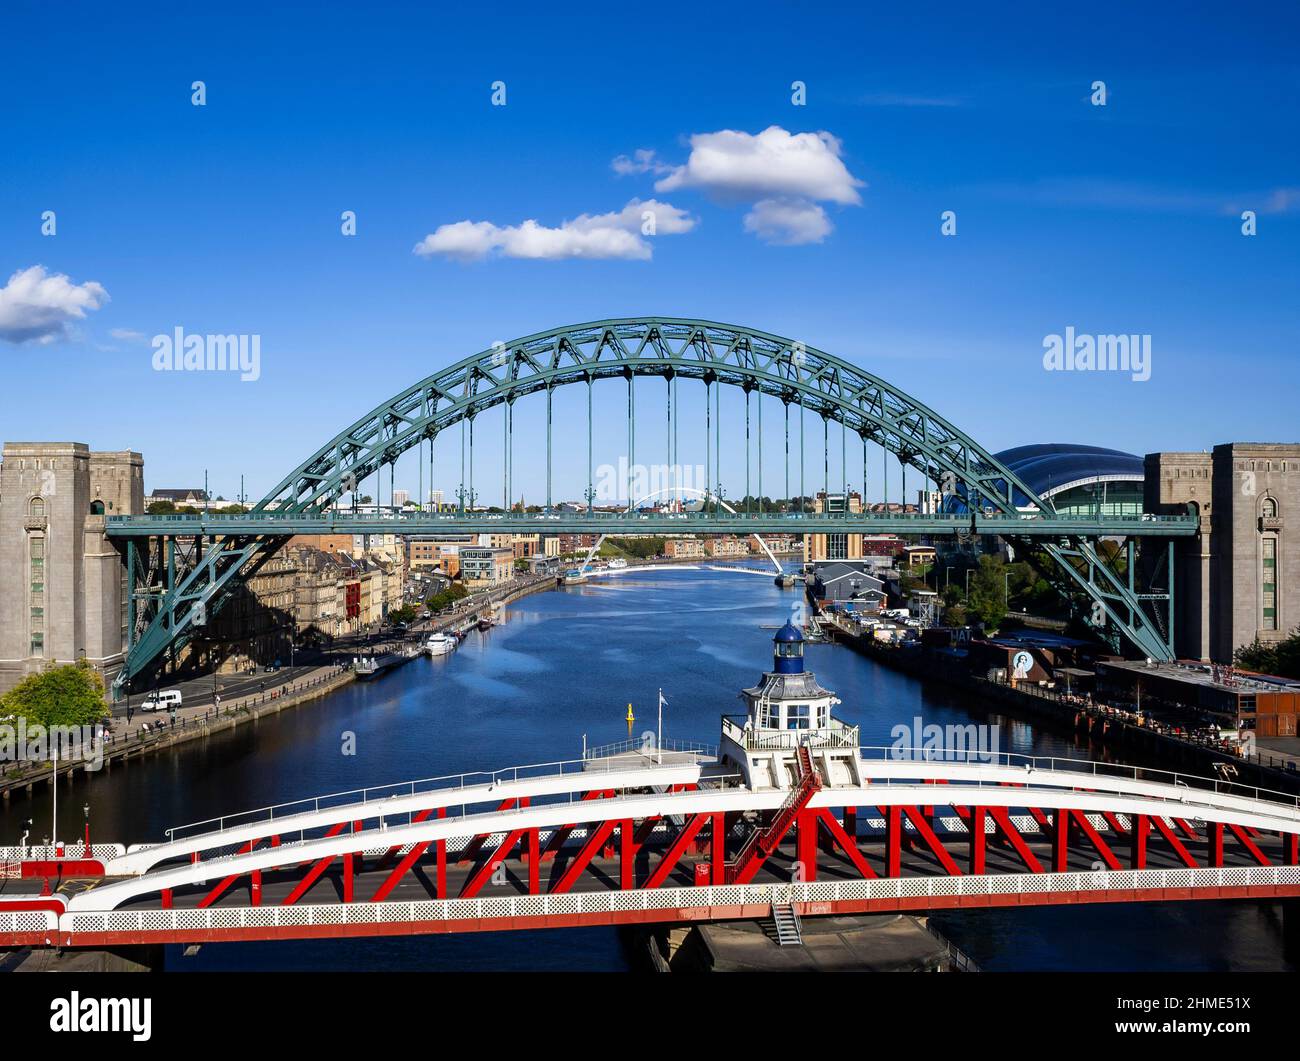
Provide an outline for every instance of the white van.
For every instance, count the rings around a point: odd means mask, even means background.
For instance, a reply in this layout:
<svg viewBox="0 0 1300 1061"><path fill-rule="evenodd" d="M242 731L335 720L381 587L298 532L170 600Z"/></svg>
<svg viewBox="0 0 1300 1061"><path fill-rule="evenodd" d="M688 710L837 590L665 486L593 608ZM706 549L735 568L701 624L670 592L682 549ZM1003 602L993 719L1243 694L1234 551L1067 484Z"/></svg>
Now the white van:
<svg viewBox="0 0 1300 1061"><path fill-rule="evenodd" d="M147 712L162 710L180 709L182 702L182 694L176 690L166 691L148 694L141 705L141 710Z"/></svg>

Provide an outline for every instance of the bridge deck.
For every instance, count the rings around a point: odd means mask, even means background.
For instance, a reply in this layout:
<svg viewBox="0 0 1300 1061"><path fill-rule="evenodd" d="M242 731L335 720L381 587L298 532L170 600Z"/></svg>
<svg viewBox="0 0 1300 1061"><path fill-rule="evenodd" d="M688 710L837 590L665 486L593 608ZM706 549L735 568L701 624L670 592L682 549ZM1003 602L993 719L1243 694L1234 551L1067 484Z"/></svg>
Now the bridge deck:
<svg viewBox="0 0 1300 1061"><path fill-rule="evenodd" d="M435 856L421 857L386 897L386 901L409 902L437 899ZM573 885L573 892L620 891L620 859L598 855ZM915 841L903 847L900 877L943 877L949 873L932 851ZM353 887L356 900L367 901L391 875L396 861L373 858L354 868ZM482 899L528 894L529 878L527 864L517 857L503 861L504 883L486 885L477 893ZM753 884L787 884L793 877L797 854L793 842L784 844L768 858L754 878ZM862 875L844 851L820 849L814 875L819 881L859 881ZM307 904L344 903L343 867L334 864L296 901ZM299 870L263 873L260 901L263 905L282 905L303 879ZM1028 874L1022 857L1009 847L999 846L990 839L985 854L985 874ZM1146 869L1178 871L1187 867L1172 847L1154 835L1147 844ZM1096 850L1085 842L1069 846L1067 871L1090 872L1102 865ZM214 867L214 879L205 886L175 890L171 901L174 909L197 908L222 878ZM448 896L458 896L480 864L461 864L449 853L446 874ZM884 835L862 837L859 848L879 877L887 874ZM249 879L243 878L208 905L219 908L249 906L252 901ZM693 863L708 857L705 853L678 863L661 886L693 887ZM643 848L636 857L636 881L643 886L665 849L661 846ZM1052 842L1044 835L1023 834L1027 847L1045 868L1053 864ZM969 870L965 853L969 839L959 833L939 833L959 868ZM1253 839L1259 849L1276 864L1284 861L1283 842L1276 836L1259 835ZM1259 864L1247 851L1226 845L1223 855L1223 868L1255 866ZM541 881L543 892L564 872L568 861L562 858L542 864ZM123 903L121 910L162 909L158 894ZM1117 853L1124 851L1127 839L1111 830L1098 831ZM1205 862L1207 839L1187 840L1188 850Z"/></svg>
<svg viewBox="0 0 1300 1061"><path fill-rule="evenodd" d="M275 535L391 533L401 535L477 533L488 531L503 533L718 534L891 533L906 535L965 533L972 529L971 515L878 515L858 513L845 515L787 514L778 513L709 515L685 514L546 513L522 515L469 513L380 516L339 511L322 515L280 514L269 512L223 515L145 515L108 517L107 533L110 537ZM1051 516L975 516L975 533L1035 536L1192 536L1198 532L1196 517L1153 515L1127 517Z"/></svg>

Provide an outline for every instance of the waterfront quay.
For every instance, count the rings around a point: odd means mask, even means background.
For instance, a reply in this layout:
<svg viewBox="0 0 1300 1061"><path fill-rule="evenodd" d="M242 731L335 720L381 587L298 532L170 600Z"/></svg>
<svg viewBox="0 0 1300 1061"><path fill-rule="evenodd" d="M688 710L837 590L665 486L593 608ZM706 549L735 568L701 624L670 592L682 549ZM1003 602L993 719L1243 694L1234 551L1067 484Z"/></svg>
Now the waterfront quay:
<svg viewBox="0 0 1300 1061"><path fill-rule="evenodd" d="M1155 721L1138 712L1117 707L1100 700L1027 681L1013 682L995 681L972 672L967 661L950 652L930 650L918 640L893 645L879 641L870 629L840 614L825 613L823 626L835 641L887 667L928 682L939 682L963 693L992 710L1007 709L1017 715L1036 719L1059 730L1075 732L1110 752L1126 758L1190 768L1248 787L1259 786L1300 793L1299 757L1285 752L1264 750L1244 753L1221 739L1196 738L1184 727Z"/></svg>

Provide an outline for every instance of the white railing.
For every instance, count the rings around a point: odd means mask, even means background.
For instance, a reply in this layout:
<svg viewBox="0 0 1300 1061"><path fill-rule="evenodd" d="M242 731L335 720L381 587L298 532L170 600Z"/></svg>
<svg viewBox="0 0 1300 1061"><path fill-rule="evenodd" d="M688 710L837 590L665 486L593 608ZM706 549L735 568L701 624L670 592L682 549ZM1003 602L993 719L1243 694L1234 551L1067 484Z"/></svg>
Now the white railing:
<svg viewBox="0 0 1300 1061"><path fill-rule="evenodd" d="M1119 763L1056 757L1031 756L1015 753L985 751L980 749L945 749L935 753L923 748L888 746L861 746L858 751L864 761L915 762L919 768L928 763L1010 767L1024 770L1028 778L1037 772L1086 774L1096 777L1159 783L1186 790L1191 789L1285 805L1300 811L1300 795L1203 776ZM924 775L924 769L918 769L918 779Z"/></svg>
<svg viewBox="0 0 1300 1061"><path fill-rule="evenodd" d="M801 744L813 749L824 748L854 748L858 746L859 736L859 726L850 726L833 718L830 729L789 730L759 735L757 731L749 730L730 718L724 717L722 721L723 735L747 750L797 749Z"/></svg>
<svg viewBox="0 0 1300 1061"><path fill-rule="evenodd" d="M361 807L400 797L426 793L443 796L478 787L484 787L502 783L544 779L587 774L627 772L629 765L612 763L594 764L587 758L517 766L493 771L476 771L338 792L272 805L190 823L164 830L170 841L201 835L218 834L237 827L277 820L299 814L346 807ZM648 761L634 768L640 770L680 768L682 763L658 764ZM465 803L455 799L448 801L448 806ZM468 802L487 802L491 797ZM364 817L373 817L380 812L374 811Z"/></svg>
<svg viewBox="0 0 1300 1061"><path fill-rule="evenodd" d="M586 762L634 752L643 753L647 756L652 756L659 750L687 753L716 758L717 752L716 746L696 741L689 741L667 738L657 744L653 739L641 738L631 738L626 740L591 748L586 751Z"/></svg>
<svg viewBox="0 0 1300 1061"><path fill-rule="evenodd" d="M1277 886L1300 887L1300 866L1247 867L913 877L847 881L669 888L404 902L93 912L66 913L58 918L58 930L73 935L107 933L181 933L336 925L451 922L508 919L512 921L556 916L666 911L665 919L674 919L680 911L710 909L723 918L731 908L780 903L815 904L901 899L909 909L924 909L929 898L1058 894L1116 891L1207 890Z"/></svg>
<svg viewBox="0 0 1300 1061"><path fill-rule="evenodd" d="M125 846L119 843L92 843L88 852L82 840L63 843L61 855L55 845L0 846L0 862L46 861L59 858L73 860L90 858L102 860L106 860L117 857L125 853Z"/></svg>

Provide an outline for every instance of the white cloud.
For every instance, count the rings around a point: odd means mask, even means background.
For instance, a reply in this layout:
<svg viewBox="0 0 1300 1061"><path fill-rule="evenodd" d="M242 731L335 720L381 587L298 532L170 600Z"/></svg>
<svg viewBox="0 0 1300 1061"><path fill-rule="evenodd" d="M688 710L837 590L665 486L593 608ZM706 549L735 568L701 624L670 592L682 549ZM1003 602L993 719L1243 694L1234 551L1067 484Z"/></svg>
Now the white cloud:
<svg viewBox="0 0 1300 1061"><path fill-rule="evenodd" d="M499 226L490 222L463 221L442 225L415 246L414 253L424 257L437 255L465 260L481 259L494 252L513 258L555 260L570 258L648 260L653 256L647 237L686 233L695 227L696 221L685 211L659 201L632 199L622 210L598 215L583 214L556 227L543 226L532 218L514 226Z"/></svg>
<svg viewBox="0 0 1300 1061"><path fill-rule="evenodd" d="M110 335L116 339L126 341L144 341L147 337L141 332L129 329L115 328L110 330Z"/></svg>
<svg viewBox="0 0 1300 1061"><path fill-rule="evenodd" d="M751 202L761 199L796 198L855 206L861 202L858 190L866 184L852 176L840 158L841 142L827 131L794 134L774 124L757 135L732 130L695 134L690 138L691 152L686 163L655 183L656 191L669 192L684 188L698 188L717 199L727 202Z"/></svg>
<svg viewBox="0 0 1300 1061"><path fill-rule="evenodd" d="M744 219L745 231L753 233L765 242L780 245L795 245L820 242L831 232L833 228L822 206L800 199L768 199L757 202Z"/></svg>
<svg viewBox="0 0 1300 1061"><path fill-rule="evenodd" d="M109 300L107 292L99 283L91 281L76 285L64 274L48 274L43 266L36 265L13 273L5 287L0 288L0 338L11 343L35 342L48 343L64 336L70 322L85 317L87 310L95 310Z"/></svg>
<svg viewBox="0 0 1300 1061"><path fill-rule="evenodd" d="M674 167L658 159L655 151L651 149L639 149L634 152L632 157L621 155L612 160L611 167L618 175L622 176L652 172L658 175L672 172Z"/></svg>

